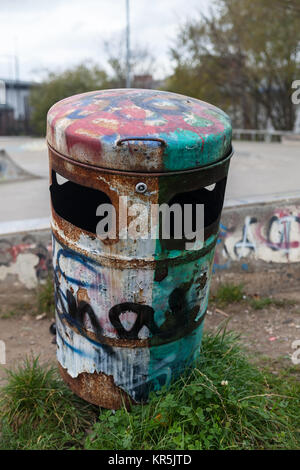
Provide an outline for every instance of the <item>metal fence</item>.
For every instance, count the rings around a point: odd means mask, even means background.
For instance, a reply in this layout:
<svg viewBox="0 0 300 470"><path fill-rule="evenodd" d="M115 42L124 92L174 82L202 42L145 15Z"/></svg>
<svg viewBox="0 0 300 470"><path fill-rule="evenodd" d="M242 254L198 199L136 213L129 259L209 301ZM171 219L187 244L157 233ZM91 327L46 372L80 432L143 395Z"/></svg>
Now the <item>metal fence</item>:
<svg viewBox="0 0 300 470"><path fill-rule="evenodd" d="M245 129L233 129L233 139L238 140L254 141L275 142L282 142L282 140L295 140L300 141L300 134L291 131L269 130Z"/></svg>

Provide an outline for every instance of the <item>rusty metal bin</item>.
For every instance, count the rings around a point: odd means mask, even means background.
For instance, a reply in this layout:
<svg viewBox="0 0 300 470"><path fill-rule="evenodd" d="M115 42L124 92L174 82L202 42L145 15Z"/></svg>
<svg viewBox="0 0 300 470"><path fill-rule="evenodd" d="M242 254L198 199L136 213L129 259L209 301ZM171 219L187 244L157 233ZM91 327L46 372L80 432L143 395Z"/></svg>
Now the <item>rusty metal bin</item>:
<svg viewBox="0 0 300 470"><path fill-rule="evenodd" d="M57 337L57 357L61 374L74 392L89 402L108 408L118 409L124 401L127 405L146 401L150 391L166 386L198 357L208 299L213 260L231 155L231 125L228 116L218 108L199 100L176 94L154 90L120 89L90 92L65 99L54 105L49 111L47 121L47 135L50 163L50 187L52 207L53 258L55 285ZM95 214L100 204L112 204L117 217L117 221L121 220L121 197L126 198L128 205L139 203L148 209L154 204L204 204L204 240L197 249L186 249L185 239L162 239L159 221L154 228L159 238L126 239L121 232L121 221L117 225L116 239L98 237L96 228L100 218ZM126 213L126 222L133 220ZM149 219L144 224L149 228Z"/></svg>

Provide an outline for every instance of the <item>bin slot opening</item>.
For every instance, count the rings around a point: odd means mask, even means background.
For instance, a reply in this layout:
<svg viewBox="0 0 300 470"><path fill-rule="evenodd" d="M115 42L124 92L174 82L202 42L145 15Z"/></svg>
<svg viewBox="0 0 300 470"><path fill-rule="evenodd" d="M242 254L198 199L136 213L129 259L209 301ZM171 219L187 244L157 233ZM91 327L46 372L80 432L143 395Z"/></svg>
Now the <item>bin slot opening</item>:
<svg viewBox="0 0 300 470"><path fill-rule="evenodd" d="M53 207L56 213L61 217L70 223L79 228L90 232L96 235L96 228L99 221L104 217L96 216L97 207L101 204L111 204L111 200L108 195L101 191L75 183L64 178L59 175L54 171L52 171L52 184L50 187L51 198Z"/></svg>
<svg viewBox="0 0 300 470"><path fill-rule="evenodd" d="M196 190L176 194L169 202L169 207L173 204L179 204L182 210L182 214L184 214L184 204L192 204L192 223L193 231L195 231L197 226L196 223L196 204L204 204L204 227L208 227L219 219L222 210L224 199L227 177L226 177L219 181L206 187L202 187ZM174 218L171 212L170 224L171 222L171 238L174 238Z"/></svg>

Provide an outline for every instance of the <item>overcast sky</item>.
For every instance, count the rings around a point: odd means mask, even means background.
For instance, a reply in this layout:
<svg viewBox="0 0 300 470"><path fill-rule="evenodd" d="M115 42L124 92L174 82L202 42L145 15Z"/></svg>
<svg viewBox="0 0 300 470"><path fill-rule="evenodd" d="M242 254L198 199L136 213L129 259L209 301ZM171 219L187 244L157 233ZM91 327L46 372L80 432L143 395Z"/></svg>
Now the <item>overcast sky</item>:
<svg viewBox="0 0 300 470"><path fill-rule="evenodd" d="M116 37L120 37L125 27L125 0L0 0L0 78L15 78L15 69L13 57L16 51L19 58L20 70L20 78L26 80L40 80L46 69L56 71L91 58L99 65L107 68L105 52L103 46L103 41ZM132 44L146 45L157 59L155 77L160 78L170 71L171 66L168 50L176 34L178 25L187 19L195 17L199 11L206 11L212 2L208 0L130 0L131 38Z"/></svg>

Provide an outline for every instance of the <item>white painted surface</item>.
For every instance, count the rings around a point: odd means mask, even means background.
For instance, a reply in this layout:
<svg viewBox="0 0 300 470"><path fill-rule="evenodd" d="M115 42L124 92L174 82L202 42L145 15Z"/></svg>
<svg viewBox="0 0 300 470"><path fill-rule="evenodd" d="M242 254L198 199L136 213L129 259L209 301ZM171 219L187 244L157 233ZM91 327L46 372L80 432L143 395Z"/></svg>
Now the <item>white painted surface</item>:
<svg viewBox="0 0 300 470"><path fill-rule="evenodd" d="M35 268L39 260L38 256L31 253L24 253L18 255L16 261L8 266L0 265L0 281L5 280L9 274L16 275L20 283L24 285L28 289L35 288L37 284L37 280Z"/></svg>

